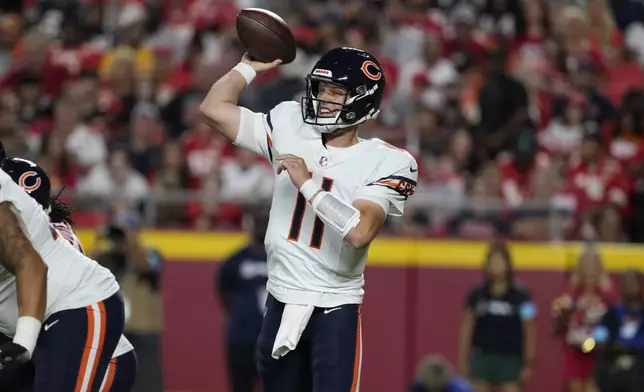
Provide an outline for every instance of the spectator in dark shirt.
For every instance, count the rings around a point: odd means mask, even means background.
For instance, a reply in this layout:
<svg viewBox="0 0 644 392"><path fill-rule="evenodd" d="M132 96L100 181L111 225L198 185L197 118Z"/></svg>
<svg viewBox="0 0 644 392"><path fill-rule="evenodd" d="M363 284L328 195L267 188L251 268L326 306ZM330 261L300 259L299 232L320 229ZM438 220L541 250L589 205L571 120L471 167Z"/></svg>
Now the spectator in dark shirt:
<svg viewBox="0 0 644 392"><path fill-rule="evenodd" d="M528 96L525 87L517 80L511 77L505 70L506 57L504 53L499 51L491 51L486 56L485 79L478 96L480 122L477 134L477 145L485 151L479 151L480 158L495 158L498 153L508 148L521 130L530 125L528 114Z"/></svg>
<svg viewBox="0 0 644 392"><path fill-rule="evenodd" d="M622 276L621 288L623 301L610 307L599 325L594 328L593 337L600 355L598 357L595 376L597 385L601 392L606 392L618 390L625 392L639 392L644 390L644 277L640 271L628 270Z"/></svg>
<svg viewBox="0 0 644 392"><path fill-rule="evenodd" d="M261 329L264 307L267 295L266 287L267 277L266 254L264 244L264 239L268 222L268 210L257 210L250 215L249 230L252 242L223 262L216 284L219 296L226 314L226 340L228 367L230 380L231 392L252 392L257 378L255 359L255 344Z"/></svg>
<svg viewBox="0 0 644 392"><path fill-rule="evenodd" d="M520 391L530 377L534 358L536 339L536 309L528 292L515 281L509 250L504 244L496 244L489 249L484 266L484 281L473 288L467 296L466 307L461 324L459 348L459 371L464 375L468 375L477 391Z"/></svg>
<svg viewBox="0 0 644 392"><path fill-rule="evenodd" d="M415 379L409 390L411 392L473 392L472 388L466 380L454 374L452 366L446 359L439 355L432 354L426 357L418 366Z"/></svg>

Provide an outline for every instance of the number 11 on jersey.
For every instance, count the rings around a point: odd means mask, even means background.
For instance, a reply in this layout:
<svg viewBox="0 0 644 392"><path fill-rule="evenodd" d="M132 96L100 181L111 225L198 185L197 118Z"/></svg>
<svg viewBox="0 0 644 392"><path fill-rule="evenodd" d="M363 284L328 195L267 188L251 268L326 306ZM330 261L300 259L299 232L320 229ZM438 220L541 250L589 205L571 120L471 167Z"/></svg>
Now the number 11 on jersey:
<svg viewBox="0 0 644 392"><path fill-rule="evenodd" d="M296 202L288 237L289 240L296 242L298 241L305 212L307 206L307 202L302 194L298 192L298 196ZM319 217L315 216L315 220L309 246L313 248L320 249L324 232L324 224ZM321 188L326 191L330 192L333 185L333 179L323 177Z"/></svg>

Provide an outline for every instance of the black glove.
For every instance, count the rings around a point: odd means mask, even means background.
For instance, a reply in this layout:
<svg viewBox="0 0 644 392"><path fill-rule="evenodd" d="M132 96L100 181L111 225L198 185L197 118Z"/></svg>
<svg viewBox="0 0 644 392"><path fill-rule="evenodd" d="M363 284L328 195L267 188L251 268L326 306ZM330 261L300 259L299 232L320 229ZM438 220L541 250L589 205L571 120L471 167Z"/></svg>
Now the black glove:
<svg viewBox="0 0 644 392"><path fill-rule="evenodd" d="M26 348L14 342L11 342L0 345L0 371L7 368L16 367L28 362L30 359L30 355Z"/></svg>

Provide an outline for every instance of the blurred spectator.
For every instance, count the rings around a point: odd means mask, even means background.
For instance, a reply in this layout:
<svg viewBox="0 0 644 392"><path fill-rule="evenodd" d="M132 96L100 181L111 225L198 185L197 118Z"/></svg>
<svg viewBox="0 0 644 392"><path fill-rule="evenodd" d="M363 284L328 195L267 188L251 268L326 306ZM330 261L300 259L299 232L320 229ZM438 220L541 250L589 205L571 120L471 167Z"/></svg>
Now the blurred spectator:
<svg viewBox="0 0 644 392"><path fill-rule="evenodd" d="M489 248L484 265L484 281L472 289L466 298L466 306L460 326L459 349L459 370L461 374L468 375L477 391L490 391L494 390L520 392L531 377L535 359L536 341L536 308L529 293L516 280L508 247L502 244L494 244Z"/></svg>
<svg viewBox="0 0 644 392"><path fill-rule="evenodd" d="M398 84L398 93L402 99L407 100L414 95L418 97L424 106L437 110L443 106L444 95L443 88L448 84L452 83L458 79L458 74L454 66L450 60L443 57L443 49L441 41L439 37L435 35L427 35L425 39L423 58L407 63L401 72L401 78Z"/></svg>
<svg viewBox="0 0 644 392"><path fill-rule="evenodd" d="M0 102L0 137L8 156L15 156L22 157L29 156L27 144L22 136L22 131L19 127L18 119L13 111L7 105Z"/></svg>
<svg viewBox="0 0 644 392"><path fill-rule="evenodd" d="M116 47L105 54L100 65L101 72L106 72L113 64L121 53L126 53L134 57L136 68L136 74L141 77L151 77L154 67L154 56L152 51L143 45L145 34L146 8L142 4L130 3L126 3L118 13L117 20L117 38L119 43Z"/></svg>
<svg viewBox="0 0 644 392"><path fill-rule="evenodd" d="M256 154L248 150L241 148L236 148L236 159L231 159L224 162L221 168L222 182L221 197L222 201L235 203L244 206L272 199L273 182L274 178L271 168L263 162L258 160Z"/></svg>
<svg viewBox="0 0 644 392"><path fill-rule="evenodd" d="M431 355L426 357L418 366L416 372L416 377L409 390L411 392L473 392L472 387L468 384L466 380L456 375L451 364L446 359L439 355Z"/></svg>
<svg viewBox="0 0 644 392"><path fill-rule="evenodd" d="M579 155L572 157L569 170L567 174L567 181L581 190L582 216L596 228L600 241L619 241L622 230L622 218L627 210L629 201L627 196L630 190L631 184L629 179L624 173L619 163L603 151L601 143L601 135L596 132L589 132L584 135Z"/></svg>
<svg viewBox="0 0 644 392"><path fill-rule="evenodd" d="M96 165L104 162L107 157L107 150L104 137L101 130L84 123L78 110L74 103L71 99L62 99L57 101L53 118L52 128L49 133L57 135L65 140L65 148L80 166L86 169L90 169Z"/></svg>
<svg viewBox="0 0 644 392"><path fill-rule="evenodd" d="M173 137L179 137L187 130L201 127L201 119L198 108L212 85L217 79L218 75L214 72L212 64L207 62L202 56L198 56L197 60L193 61L191 77L184 82L179 81L173 82L177 84L171 91L167 91L166 94L172 94L172 98L168 97L162 98L165 103L162 107L161 112L162 119L166 124L168 134Z"/></svg>
<svg viewBox="0 0 644 392"><path fill-rule="evenodd" d="M266 263L266 252L264 248L264 239L268 222L268 209L266 205L252 209L247 216L247 230L250 236L250 242L243 248L231 256L222 263L215 284L217 293L226 316L226 336L227 358L231 392L251 392L255 390L254 386L258 381L257 367L255 361L256 341L261 329L265 304L267 296L266 285L268 274Z"/></svg>
<svg viewBox="0 0 644 392"><path fill-rule="evenodd" d="M499 51L487 52L486 56L484 81L478 96L480 119L477 132L477 146L481 149L478 154L484 158L494 158L499 152L509 148L512 142L516 139L519 132L529 126L528 109L528 99L526 91L522 84L507 74L505 70L506 58L505 53Z"/></svg>
<svg viewBox="0 0 644 392"><path fill-rule="evenodd" d="M0 88L16 90L19 86L20 78L25 75L33 77L39 78L43 93L53 97L59 95L64 84L69 80L71 76L65 67L53 63L49 54L48 49L49 40L45 35L35 31L31 31L23 40L22 45L16 48L18 58L13 63L12 67L0 80Z"/></svg>
<svg viewBox="0 0 644 392"><path fill-rule="evenodd" d="M539 133L539 145L551 156L558 158L562 158L567 157L578 150L585 132L584 123L584 104L583 97L575 97L567 100L563 105L563 111L552 118L543 131Z"/></svg>
<svg viewBox="0 0 644 392"><path fill-rule="evenodd" d="M226 149L234 148L216 132L203 122L195 122L195 128L188 131L182 138L182 145L190 178L189 188L194 189L198 189L202 186L204 178L220 166L224 154Z"/></svg>
<svg viewBox="0 0 644 392"><path fill-rule="evenodd" d="M536 136L530 129L524 129L516 134L516 136L512 142L508 144L508 154L501 155L498 159L498 165L501 177L501 193L504 202L511 207L519 208L523 203L528 203L534 199L534 184L535 180L542 170L551 165L547 155L539 152Z"/></svg>
<svg viewBox="0 0 644 392"><path fill-rule="evenodd" d="M610 278L604 269L599 255L594 248L587 248L580 257L571 277L569 287L566 293L555 300L553 304L553 309L555 318L554 327L555 334L562 337L564 342L564 361L563 370L566 387L569 392L594 392L593 374L595 365L595 359L594 342L591 338L593 329L600 321L614 299L614 292Z"/></svg>
<svg viewBox="0 0 644 392"><path fill-rule="evenodd" d="M629 270L622 273L621 282L622 301L610 307L600 323L592 333L598 350L598 357L595 375L597 384L600 392L606 392L618 390L626 392L636 392L641 391L644 384L644 277L641 271L635 270Z"/></svg>
<svg viewBox="0 0 644 392"><path fill-rule="evenodd" d="M156 195L175 195L182 190L188 188L189 179L189 175L179 142L171 142L164 145L162 161L160 166L154 175L153 187ZM160 214L159 219L164 225L179 226L185 222L185 208L182 201L171 198L159 207L158 214Z"/></svg>
<svg viewBox="0 0 644 392"><path fill-rule="evenodd" d="M447 227L447 231L449 235L459 238L478 239L483 239L487 240L508 234L507 222L503 219L503 215L495 207L495 195L491 191L483 178L477 178L470 181L468 185L467 196L469 200L468 204L463 206L461 211L448 221Z"/></svg>
<svg viewBox="0 0 644 392"><path fill-rule="evenodd" d="M112 201L123 200L127 201L136 205L148 197L148 186L147 182L143 176L132 168L127 152L125 150L119 149L112 152L108 164L100 164L93 167L87 175L87 176L79 181L77 188L78 193L83 196L100 198L108 202Z"/></svg>
<svg viewBox="0 0 644 392"><path fill-rule="evenodd" d="M74 188L78 178L78 167L72 156L66 149L64 136L60 133L50 132L43 135L41 139L41 147L38 162L48 174L51 182L52 189L60 189L64 186Z"/></svg>
<svg viewBox="0 0 644 392"><path fill-rule="evenodd" d="M214 227L231 228L239 229L241 227L242 211L236 202L223 202L221 198L222 180L220 172L216 171L206 176L203 181L198 200L187 205L187 215L190 226L198 230L209 230Z"/></svg>
<svg viewBox="0 0 644 392"><path fill-rule="evenodd" d="M11 69L13 60L13 55L12 51L19 41L21 37L22 29L22 23L20 15L16 13L0 13L0 77L5 74ZM0 7L4 5L7 2L1 2ZM17 0L19 3L21 0ZM9 1L10 4L13 1Z"/></svg>
<svg viewBox="0 0 644 392"><path fill-rule="evenodd" d="M157 107L146 103L137 105L132 113L129 149L133 168L143 175L148 179L152 178L155 167L159 167L161 159L161 151L162 125L159 120Z"/></svg>

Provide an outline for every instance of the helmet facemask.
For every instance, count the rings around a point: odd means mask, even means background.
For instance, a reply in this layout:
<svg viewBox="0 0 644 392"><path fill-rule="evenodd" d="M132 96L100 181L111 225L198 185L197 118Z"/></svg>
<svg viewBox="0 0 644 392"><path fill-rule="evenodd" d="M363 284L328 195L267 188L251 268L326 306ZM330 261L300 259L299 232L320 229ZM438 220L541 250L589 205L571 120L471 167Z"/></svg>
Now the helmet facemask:
<svg viewBox="0 0 644 392"><path fill-rule="evenodd" d="M315 129L322 133L331 133L335 131L357 125L377 116L379 111L369 105L359 105L360 100L375 93L378 86L374 86L371 90L367 90L365 86L361 86L356 89L351 89L346 85L325 77L310 75L306 77L307 85L307 91L306 96L302 98L302 114L305 123L313 125ZM347 91L346 96L339 102L324 100L318 98L320 91L320 83L326 83L340 87ZM324 104L333 105L341 108L332 116L322 116L320 112Z"/></svg>

